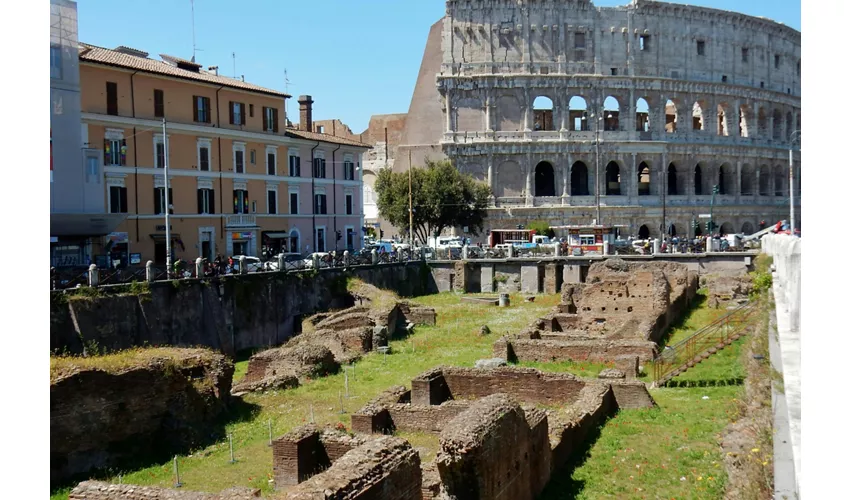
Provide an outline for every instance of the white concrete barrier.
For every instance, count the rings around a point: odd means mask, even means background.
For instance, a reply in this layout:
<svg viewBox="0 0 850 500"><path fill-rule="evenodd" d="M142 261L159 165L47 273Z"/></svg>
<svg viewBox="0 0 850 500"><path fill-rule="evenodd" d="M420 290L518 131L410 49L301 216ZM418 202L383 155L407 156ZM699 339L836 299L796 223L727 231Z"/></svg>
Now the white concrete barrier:
<svg viewBox="0 0 850 500"><path fill-rule="evenodd" d="M800 238L787 235L768 234L761 239L763 251L773 257L776 278L779 282L777 287L783 295L784 301L789 307L790 327L792 331L799 331L800 325L801 299L801 262L802 242Z"/></svg>

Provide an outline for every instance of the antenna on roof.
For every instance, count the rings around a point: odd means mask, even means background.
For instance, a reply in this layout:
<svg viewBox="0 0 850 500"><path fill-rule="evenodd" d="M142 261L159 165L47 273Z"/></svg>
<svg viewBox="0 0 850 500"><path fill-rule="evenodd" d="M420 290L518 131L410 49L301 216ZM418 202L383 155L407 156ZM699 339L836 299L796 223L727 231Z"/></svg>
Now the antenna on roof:
<svg viewBox="0 0 850 500"><path fill-rule="evenodd" d="M195 37L194 13L194 0L190 0L191 9L192 15L192 57L191 62L196 62L195 55L196 50Z"/></svg>
<svg viewBox="0 0 850 500"><path fill-rule="evenodd" d="M236 57L235 52L232 52L233 66L233 77L235 80L236 76Z"/></svg>
<svg viewBox="0 0 850 500"><path fill-rule="evenodd" d="M288 89L291 83L288 77L288 72L286 68L285 68L284 72L285 88L285 93L287 94L289 93Z"/></svg>

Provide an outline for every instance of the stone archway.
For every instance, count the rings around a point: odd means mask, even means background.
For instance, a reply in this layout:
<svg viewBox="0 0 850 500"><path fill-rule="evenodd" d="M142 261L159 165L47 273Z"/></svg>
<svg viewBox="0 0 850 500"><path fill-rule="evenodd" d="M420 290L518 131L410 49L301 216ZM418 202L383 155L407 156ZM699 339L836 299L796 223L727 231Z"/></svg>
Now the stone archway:
<svg viewBox="0 0 850 500"><path fill-rule="evenodd" d="M571 172L571 182L570 184L572 196L585 196L589 195L588 171L586 166L582 161L577 161L572 165Z"/></svg>
<svg viewBox="0 0 850 500"><path fill-rule="evenodd" d="M555 196L555 186L554 169L549 162L543 161L538 164L535 168L535 186L534 195L538 197L550 197Z"/></svg>
<svg viewBox="0 0 850 500"><path fill-rule="evenodd" d="M645 224L640 226L638 233L638 238L641 239L645 239L649 238L650 232L649 227Z"/></svg>

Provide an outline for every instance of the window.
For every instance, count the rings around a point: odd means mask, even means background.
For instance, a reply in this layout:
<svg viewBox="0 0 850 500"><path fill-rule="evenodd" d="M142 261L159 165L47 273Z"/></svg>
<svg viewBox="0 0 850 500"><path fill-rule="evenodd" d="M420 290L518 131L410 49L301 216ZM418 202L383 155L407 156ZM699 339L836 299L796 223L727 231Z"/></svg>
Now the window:
<svg viewBox="0 0 850 500"><path fill-rule="evenodd" d="M354 164L351 159L346 159L344 162L344 180L355 180L355 173Z"/></svg>
<svg viewBox="0 0 850 500"><path fill-rule="evenodd" d="M50 50L50 74L52 79L62 79L62 62L61 47L58 45L51 45Z"/></svg>
<svg viewBox="0 0 850 500"><path fill-rule="evenodd" d="M276 108L267 107L263 107L263 131L278 133L278 113Z"/></svg>
<svg viewBox="0 0 850 500"><path fill-rule="evenodd" d="M316 214L327 215L327 199L326 194L322 193L316 193L314 201L314 213Z"/></svg>
<svg viewBox="0 0 850 500"><path fill-rule="evenodd" d="M611 68L611 76L617 76L617 68Z"/></svg>
<svg viewBox="0 0 850 500"><path fill-rule="evenodd" d="M300 253L300 234L297 229L293 229L290 233L289 238L289 251L292 253Z"/></svg>
<svg viewBox="0 0 850 500"><path fill-rule="evenodd" d="M240 143L234 143L233 150L234 173L245 173L245 148L244 144Z"/></svg>
<svg viewBox="0 0 850 500"><path fill-rule="evenodd" d="M346 194L345 197L345 204L346 214L348 215L352 215L353 213L353 195L351 194Z"/></svg>
<svg viewBox="0 0 850 500"><path fill-rule="evenodd" d="M296 191L289 191L290 205L290 214L294 214L294 215L299 213L299 193Z"/></svg>
<svg viewBox="0 0 850 500"><path fill-rule="evenodd" d="M249 117L253 117L254 115L254 106L253 104L249 104Z"/></svg>
<svg viewBox="0 0 850 500"><path fill-rule="evenodd" d="M748 63L749 58L748 57L748 48L745 47L741 49L741 57L742 63Z"/></svg>
<svg viewBox="0 0 850 500"><path fill-rule="evenodd" d="M798 77L801 76L801 61L798 60L797 65L797 75Z"/></svg>
<svg viewBox="0 0 850 500"><path fill-rule="evenodd" d="M720 80L724 83L726 83L728 80L727 75L722 75L722 80Z"/></svg>
<svg viewBox="0 0 850 500"><path fill-rule="evenodd" d="M705 42L703 41L697 41L697 54L701 56L705 56Z"/></svg>
<svg viewBox="0 0 850 500"><path fill-rule="evenodd" d="M780 54L779 56L778 54L774 56L774 67L775 69L779 69L780 65Z"/></svg>
<svg viewBox="0 0 850 500"><path fill-rule="evenodd" d="M257 164L256 163L256 151L252 149L250 152L250 163L253 165Z"/></svg>
<svg viewBox="0 0 850 500"><path fill-rule="evenodd" d="M300 177L300 157L295 154L290 153L289 158L289 177Z"/></svg>
<svg viewBox="0 0 850 500"><path fill-rule="evenodd" d="M277 207L277 191L271 189L267 191L267 214L278 214Z"/></svg>
<svg viewBox="0 0 850 500"><path fill-rule="evenodd" d="M107 115L118 115L118 108L117 83L113 82L106 82L106 89L107 111Z"/></svg>
<svg viewBox="0 0 850 500"><path fill-rule="evenodd" d="M317 178L326 178L326 162L324 158L314 158L314 167L313 176Z"/></svg>
<svg viewBox="0 0 850 500"><path fill-rule="evenodd" d="M154 89L154 113L155 117L164 117L164 94L163 90L158 89Z"/></svg>
<svg viewBox="0 0 850 500"><path fill-rule="evenodd" d="M211 117L210 98L201 96L193 96L193 113L195 122L206 123L211 123Z"/></svg>
<svg viewBox="0 0 850 500"><path fill-rule="evenodd" d="M155 136L154 142L155 148L155 168L164 168L166 159L165 146L161 136Z"/></svg>
<svg viewBox="0 0 850 500"><path fill-rule="evenodd" d="M234 195L234 202L233 206L234 214L249 214L249 202L248 191L244 189L234 189L233 193Z"/></svg>
<svg viewBox="0 0 850 500"><path fill-rule="evenodd" d="M245 107L244 103L234 102L230 101L230 125L245 125Z"/></svg>
<svg viewBox="0 0 850 500"><path fill-rule="evenodd" d="M165 187L154 187L154 214L164 214L165 212L166 202ZM174 209L174 201L172 188L168 187L168 197L169 213L173 215Z"/></svg>
<svg viewBox="0 0 850 500"><path fill-rule="evenodd" d="M126 151L127 153L126 139L112 139L108 138L104 140L104 165L117 166L122 166L126 165Z"/></svg>
<svg viewBox="0 0 850 500"><path fill-rule="evenodd" d="M347 229L346 227L346 248L350 250L353 250L355 245L354 241L355 237L355 233L353 228L348 227Z"/></svg>
<svg viewBox="0 0 850 500"><path fill-rule="evenodd" d="M207 141L198 141L198 167L200 171L210 171L210 143Z"/></svg>
<svg viewBox="0 0 850 500"><path fill-rule="evenodd" d="M197 191L198 214L215 214L214 195L214 190L209 188L199 188Z"/></svg>
<svg viewBox="0 0 850 500"><path fill-rule="evenodd" d="M109 213L128 213L127 202L127 188L122 186L109 186Z"/></svg>
<svg viewBox="0 0 850 500"><path fill-rule="evenodd" d="M86 155L86 183L100 184L100 172L99 165L100 161L95 151L91 153Z"/></svg>
<svg viewBox="0 0 850 500"><path fill-rule="evenodd" d="M574 44L575 49L585 49L585 33L575 33L575 37Z"/></svg>
<svg viewBox="0 0 850 500"><path fill-rule="evenodd" d="M580 245L595 245L596 241L595 236L590 235L592 236L580 236Z"/></svg>
<svg viewBox="0 0 850 500"><path fill-rule="evenodd" d="M316 252L324 252L326 247L325 244L325 233L326 231L324 227L316 228Z"/></svg>
<svg viewBox="0 0 850 500"><path fill-rule="evenodd" d="M276 153L274 150L266 149L267 165L267 175L273 176L277 175L276 170Z"/></svg>
<svg viewBox="0 0 850 500"><path fill-rule="evenodd" d="M641 35L639 40L640 46L640 50L643 51L649 51L649 49L650 35Z"/></svg>

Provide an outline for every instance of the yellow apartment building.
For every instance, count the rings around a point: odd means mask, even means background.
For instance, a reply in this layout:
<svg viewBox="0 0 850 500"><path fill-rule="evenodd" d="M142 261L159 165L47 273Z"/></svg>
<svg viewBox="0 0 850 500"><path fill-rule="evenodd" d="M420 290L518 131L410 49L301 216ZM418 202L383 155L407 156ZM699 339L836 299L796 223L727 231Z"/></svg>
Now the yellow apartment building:
<svg viewBox="0 0 850 500"><path fill-rule="evenodd" d="M205 68L191 61L165 55L158 60L141 51L122 46L112 50L81 43L79 56L82 130L86 169L100 168L107 213L128 214L123 223L104 240L104 253L98 260L113 265L142 265L149 260L162 264L166 261L164 169L167 160L173 258L187 260L235 255L264 256L361 248L363 233L361 156L370 146L354 140L312 132L312 100L309 95L300 97L300 126L286 126L286 94L218 74L217 67ZM163 137L163 119L167 130Z"/></svg>

